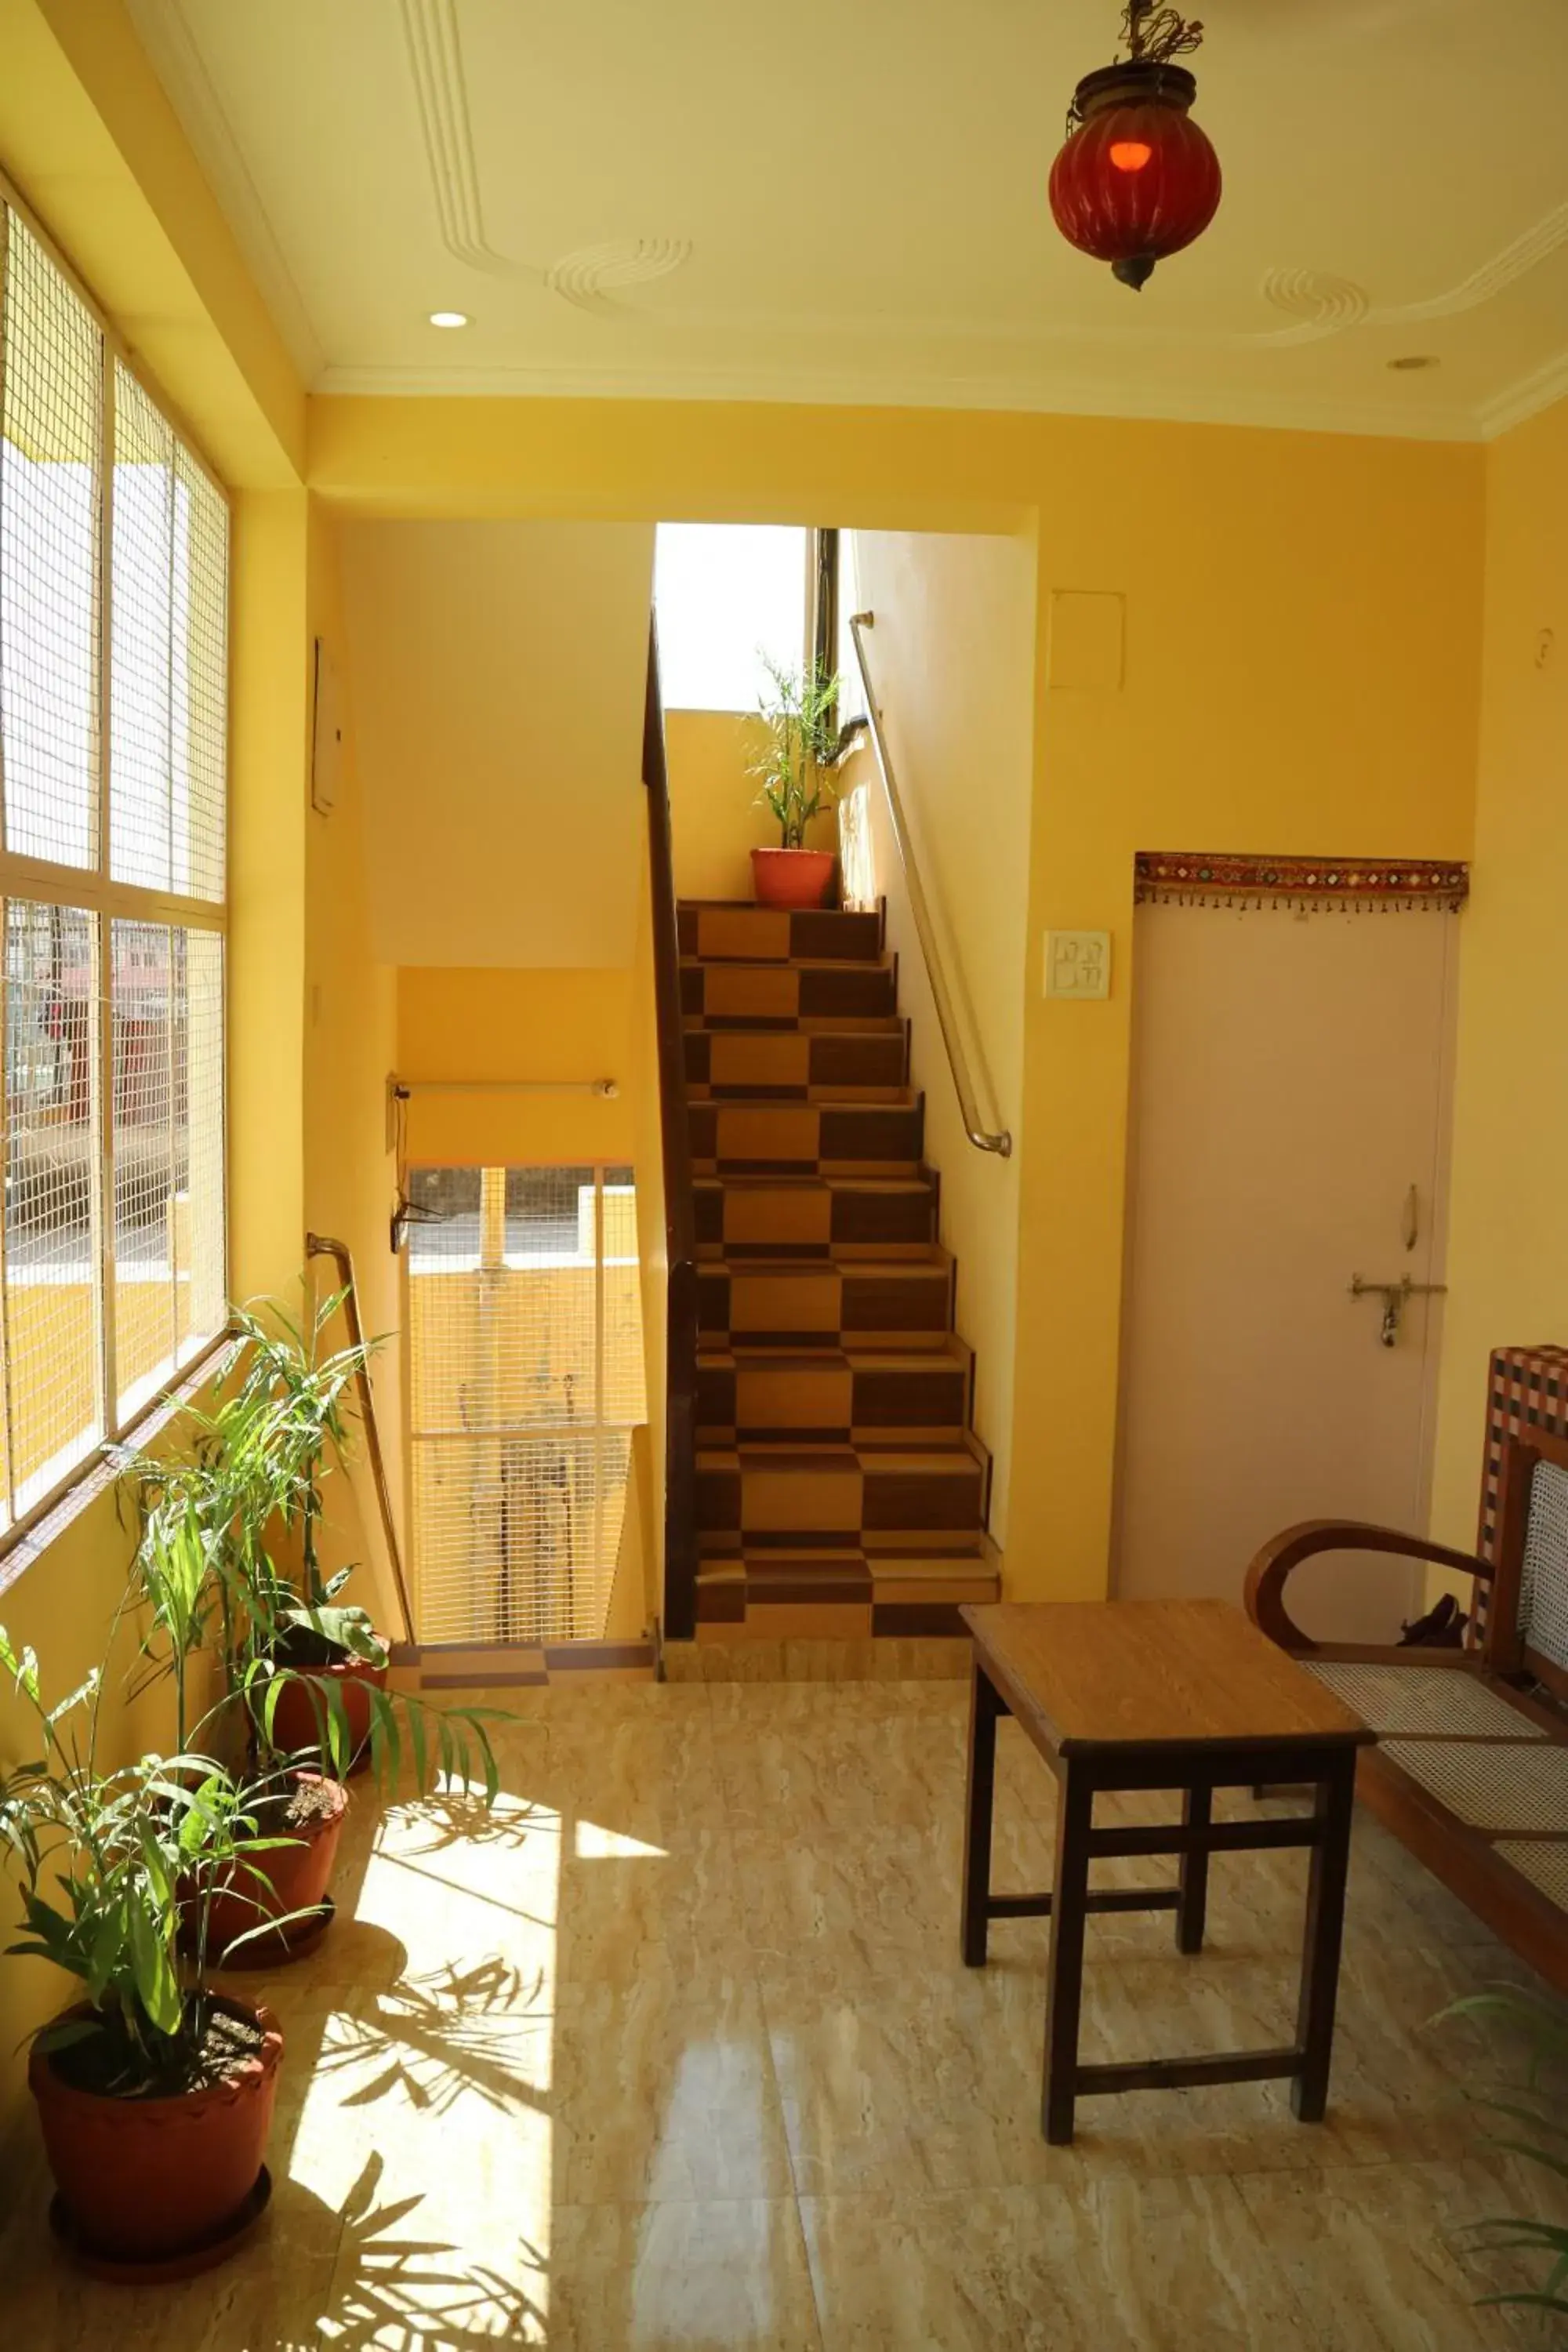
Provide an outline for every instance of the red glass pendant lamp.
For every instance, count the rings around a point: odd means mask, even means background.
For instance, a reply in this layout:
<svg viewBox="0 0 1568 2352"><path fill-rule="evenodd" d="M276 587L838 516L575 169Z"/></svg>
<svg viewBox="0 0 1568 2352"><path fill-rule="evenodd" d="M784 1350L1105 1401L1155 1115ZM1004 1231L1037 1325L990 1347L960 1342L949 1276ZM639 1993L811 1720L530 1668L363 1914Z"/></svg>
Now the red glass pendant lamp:
<svg viewBox="0 0 1568 2352"><path fill-rule="evenodd" d="M1140 291L1159 260L1190 245L1210 225L1219 204L1222 184L1218 156L1189 111L1196 94L1195 77L1173 59L1200 44L1204 28L1155 0L1127 0L1122 26L1128 55L1080 79L1068 113L1068 137L1053 163L1048 198L1057 224L1070 245L1107 263L1120 282Z"/></svg>

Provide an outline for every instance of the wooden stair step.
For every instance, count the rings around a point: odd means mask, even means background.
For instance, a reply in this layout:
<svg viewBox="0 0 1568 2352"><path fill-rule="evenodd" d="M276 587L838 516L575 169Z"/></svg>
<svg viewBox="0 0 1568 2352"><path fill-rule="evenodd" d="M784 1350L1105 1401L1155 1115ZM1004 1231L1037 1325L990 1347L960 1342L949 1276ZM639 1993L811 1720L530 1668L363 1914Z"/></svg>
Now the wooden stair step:
<svg viewBox="0 0 1568 2352"><path fill-rule="evenodd" d="M767 1430L854 1442L903 1433L931 1433L964 1427L969 1418L973 1375L973 1351L950 1334L942 1349L925 1350L707 1349L699 1354L697 1415L700 1440L710 1443L747 1442Z"/></svg>
<svg viewBox="0 0 1568 2352"><path fill-rule="evenodd" d="M934 1554L915 1547L877 1555L853 1547L831 1551L753 1550L738 1548L702 1559L697 1580L699 1640L805 1638L835 1640L871 1636L953 1640L966 1635L960 1611L963 1605L993 1602L1001 1597L1000 1557L988 1535L973 1536L965 1550Z"/></svg>
<svg viewBox="0 0 1568 2352"><path fill-rule="evenodd" d="M794 961L844 962L874 961L883 952L882 910L774 908L743 901L682 900L678 907L678 940L681 956L703 961L787 962Z"/></svg>
<svg viewBox="0 0 1568 2352"><path fill-rule="evenodd" d="M884 952L876 961L845 962L813 958L779 965L733 961L684 961L680 967L681 1008L683 1018L791 1025L798 1020L829 1017L857 1020L897 1013L897 958Z"/></svg>
<svg viewBox="0 0 1568 2352"><path fill-rule="evenodd" d="M939 1191L931 1171L923 1169L910 1176L731 1175L694 1179L695 1229L700 1255L731 1260L770 1255L810 1261L826 1255L835 1245L852 1246L879 1255L906 1256L922 1250L937 1238Z"/></svg>
<svg viewBox="0 0 1568 2352"><path fill-rule="evenodd" d="M884 1101L847 1100L826 1104L751 1098L688 1104L688 1125L695 1174L784 1172L793 1169L849 1173L884 1169L913 1174L921 1161L924 1123L923 1097L902 1088L895 1098Z"/></svg>
<svg viewBox="0 0 1568 2352"><path fill-rule="evenodd" d="M943 1533L970 1534L984 1526L990 1465L976 1439L959 1429L944 1445L928 1440L917 1447L772 1440L719 1448L700 1448L697 1456L697 1522L700 1538L733 1535L744 1549L865 1548L862 1538L879 1534L908 1539L930 1535L940 1548Z"/></svg>
<svg viewBox="0 0 1568 2352"><path fill-rule="evenodd" d="M785 1034L817 1036L858 1035L866 1037L896 1034L905 1037L910 1030L907 1017L896 1012L879 1013L799 1016L772 1019L765 1016L682 1014L682 1029L686 1037L741 1035L769 1036Z"/></svg>
<svg viewBox="0 0 1568 2352"><path fill-rule="evenodd" d="M902 1026L824 1030L750 1026L714 1030L688 1027L684 1040L686 1079L691 1099L744 1097L810 1100L851 1099L859 1095L885 1100L908 1084L908 1037Z"/></svg>
<svg viewBox="0 0 1568 2352"><path fill-rule="evenodd" d="M699 1335L798 1347L807 1339L829 1347L853 1340L897 1348L943 1345L951 1329L953 1265L949 1254L935 1246L924 1258L887 1260L839 1251L805 1267L798 1261L748 1260L743 1265L699 1263Z"/></svg>

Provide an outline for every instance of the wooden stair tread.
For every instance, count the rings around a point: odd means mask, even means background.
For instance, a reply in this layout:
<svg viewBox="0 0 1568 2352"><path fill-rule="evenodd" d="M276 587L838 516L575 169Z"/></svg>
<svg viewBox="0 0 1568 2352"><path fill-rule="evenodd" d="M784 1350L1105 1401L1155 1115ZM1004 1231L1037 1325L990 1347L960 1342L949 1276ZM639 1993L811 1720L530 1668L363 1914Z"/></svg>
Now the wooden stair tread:
<svg viewBox="0 0 1568 2352"><path fill-rule="evenodd" d="M828 1255L805 1260L795 1257L749 1257L739 1263L718 1258L702 1264L703 1274L721 1273L742 1279L818 1276L844 1271L857 1278L900 1280L931 1270L950 1271L953 1262L950 1254L939 1244L921 1244L921 1255L893 1259L862 1254L855 1244L835 1244Z"/></svg>
<svg viewBox="0 0 1568 2352"><path fill-rule="evenodd" d="M763 1192L784 1189L799 1192L843 1192L871 1194L889 1192L901 1194L930 1193L936 1186L935 1171L925 1170L914 1174L871 1175L860 1172L840 1174L828 1171L784 1170L773 1174L747 1171L731 1173L698 1172L693 1181L697 1188L717 1191Z"/></svg>
<svg viewBox="0 0 1568 2352"><path fill-rule="evenodd" d="M681 971L731 971L746 974L763 971L786 971L843 972L847 971L892 972L896 968L896 952L883 949L874 955L836 958L819 955L763 958L759 957L703 956L683 953L679 961Z"/></svg>

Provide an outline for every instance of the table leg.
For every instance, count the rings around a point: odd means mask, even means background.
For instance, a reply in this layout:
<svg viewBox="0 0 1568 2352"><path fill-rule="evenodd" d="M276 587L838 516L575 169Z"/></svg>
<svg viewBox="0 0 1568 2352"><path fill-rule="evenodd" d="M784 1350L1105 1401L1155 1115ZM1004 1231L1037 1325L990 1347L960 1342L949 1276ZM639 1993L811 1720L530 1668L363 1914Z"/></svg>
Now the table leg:
<svg viewBox="0 0 1568 2352"><path fill-rule="evenodd" d="M1321 1842L1312 1848L1296 2041L1304 2053L1302 2069L1291 2084L1291 2105L1298 2118L1306 2122L1322 2121L1326 2107L1340 1962L1355 1778L1354 1750L1335 1756L1316 1788L1314 1811L1324 1831Z"/></svg>
<svg viewBox="0 0 1568 2352"><path fill-rule="evenodd" d="M986 1960L996 1725L1004 1705L976 1658L973 1665L961 1937L962 1956L966 1966L982 1967Z"/></svg>
<svg viewBox="0 0 1568 2352"><path fill-rule="evenodd" d="M1178 1950L1186 1956L1202 1952L1205 1925L1209 1857L1208 1852L1194 1852L1181 1856L1179 1876L1180 1894L1175 1917L1175 1938ZM1205 1786L1184 1791L1182 1821L1184 1826L1207 1827L1212 1818L1212 1790Z"/></svg>
<svg viewBox="0 0 1568 2352"><path fill-rule="evenodd" d="M1069 1759L1063 1761L1058 1782L1057 1844L1046 2021L1042 2120L1046 2139L1053 2145L1070 2145L1073 2136L1093 1791L1082 1767Z"/></svg>

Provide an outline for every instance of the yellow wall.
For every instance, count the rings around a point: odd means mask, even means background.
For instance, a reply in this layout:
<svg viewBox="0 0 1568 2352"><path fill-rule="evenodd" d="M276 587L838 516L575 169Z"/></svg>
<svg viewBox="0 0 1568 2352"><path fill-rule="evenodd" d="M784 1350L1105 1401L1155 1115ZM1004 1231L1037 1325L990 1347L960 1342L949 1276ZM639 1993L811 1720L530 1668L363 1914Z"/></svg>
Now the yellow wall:
<svg viewBox="0 0 1568 2352"><path fill-rule="evenodd" d="M911 1022L911 1081L925 1096L927 1155L941 1177L941 1240L957 1257L956 1328L976 1352L974 1426L993 1454L990 1531L1005 1546L1008 1526L1017 1300L1019 1171L1024 1158L1023 1050L1028 965L1026 893L1032 809L1036 549L1026 537L856 533L853 544L857 604L875 613L867 649L883 725L984 1121L1013 1131L1011 1157L980 1152L968 1141L872 751L863 747L844 768L842 781L869 822L877 890L887 898L887 942L899 956L900 1007Z"/></svg>
<svg viewBox="0 0 1568 2352"><path fill-rule="evenodd" d="M397 978L397 1072L416 1087L407 1112L410 1164L540 1165L626 1161L633 1158L633 1118L627 1062L632 1013L631 970L450 970L403 968ZM621 1091L614 1099L580 1093L421 1094L417 1080L566 1082L616 1079Z"/></svg>
<svg viewBox="0 0 1568 2352"><path fill-rule="evenodd" d="M1007 1575L1018 1595L1101 1593L1107 1574L1117 1369L1128 1066L1132 853L1143 846L1465 856L1470 845L1478 700L1483 471L1479 448L1109 419L709 404L332 398L310 403L310 473L319 492L363 513L530 514L820 522L876 529L1035 530L1037 544L1035 716L1027 969L1035 972L1047 925L1111 931L1117 979L1108 1004L1046 1003L1029 984L1025 1002L1018 1328ZM1102 594L1109 604L1058 604L1061 593Z"/></svg>
<svg viewBox="0 0 1568 2352"><path fill-rule="evenodd" d="M305 663L313 683L315 639L321 638L338 663L343 740L333 808L323 814L310 801L309 753L300 794L306 854L302 1124L304 1223L310 1230L349 1244L365 1332L385 1341L372 1367L376 1418L386 1459L395 1521L401 1503L402 1394L397 1265L389 1244L396 1181L387 1129L386 1077L395 1060L396 973L374 961L366 877L364 793L349 666L345 656L340 557L334 520L312 499L309 518ZM395 1636L403 1633L392 1568L368 1470L363 1464L347 1478L335 1478L326 1489L327 1526L323 1552L328 1570L352 1560L364 1565L344 1598L372 1610L379 1624ZM313 1261L314 1293L324 1297L339 1286L332 1260ZM340 1319L330 1333L332 1345L346 1345L348 1333Z"/></svg>
<svg viewBox="0 0 1568 2352"><path fill-rule="evenodd" d="M752 896L750 847L779 845L779 827L765 805L759 803L757 782L745 772L763 746L763 730L754 717L744 714L677 709L665 715L676 887L682 898L750 900ZM826 849L836 848L835 815L830 805L808 827L805 846Z"/></svg>
<svg viewBox="0 0 1568 2352"><path fill-rule="evenodd" d="M634 922L642 807L640 761L654 534L647 526L473 521L353 523L343 534L342 562L368 824L369 884L374 952L398 966L602 969L626 962Z"/></svg>
<svg viewBox="0 0 1568 2352"><path fill-rule="evenodd" d="M1564 1036L1568 1034L1568 971L1561 951L1568 863L1568 402L1514 429L1488 450L1482 706L1472 895L1462 926L1450 1227L1433 1522L1443 1539L1469 1549L1477 1530L1488 1355L1499 1344L1568 1343L1568 1225L1563 1210L1568 1152L1568 1090L1563 1084Z"/></svg>

